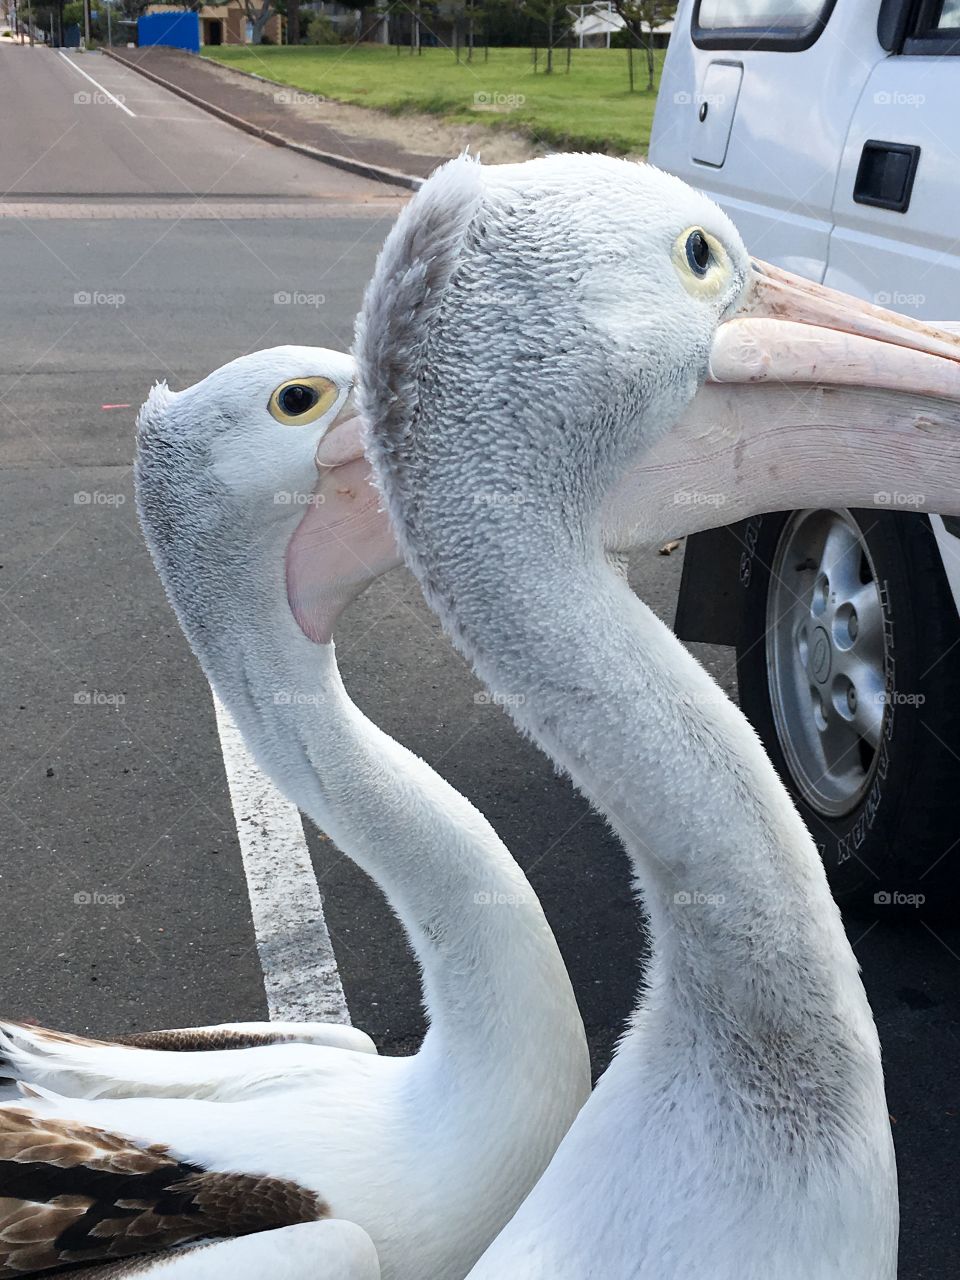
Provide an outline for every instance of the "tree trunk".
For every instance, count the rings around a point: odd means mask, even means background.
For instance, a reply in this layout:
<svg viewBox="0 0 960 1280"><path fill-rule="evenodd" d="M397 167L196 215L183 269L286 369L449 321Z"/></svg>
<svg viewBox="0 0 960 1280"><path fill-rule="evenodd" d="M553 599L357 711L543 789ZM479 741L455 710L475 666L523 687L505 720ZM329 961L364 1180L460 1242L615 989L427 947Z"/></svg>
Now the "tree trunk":
<svg viewBox="0 0 960 1280"><path fill-rule="evenodd" d="M265 27L272 15L271 0L265 0L260 10L254 10L252 5L247 10L247 17L252 20L251 43L257 46L261 43Z"/></svg>
<svg viewBox="0 0 960 1280"><path fill-rule="evenodd" d="M551 74L553 69L553 41L554 19L552 10L548 22L547 64L545 70L547 74Z"/></svg>
<svg viewBox="0 0 960 1280"><path fill-rule="evenodd" d="M647 87L648 91L653 91L654 87L655 66L654 47L654 38L652 24L648 36L648 40L645 44L645 48L648 74L648 83Z"/></svg>
<svg viewBox="0 0 960 1280"><path fill-rule="evenodd" d="M299 0L288 0L287 7L287 43L294 46L300 42Z"/></svg>

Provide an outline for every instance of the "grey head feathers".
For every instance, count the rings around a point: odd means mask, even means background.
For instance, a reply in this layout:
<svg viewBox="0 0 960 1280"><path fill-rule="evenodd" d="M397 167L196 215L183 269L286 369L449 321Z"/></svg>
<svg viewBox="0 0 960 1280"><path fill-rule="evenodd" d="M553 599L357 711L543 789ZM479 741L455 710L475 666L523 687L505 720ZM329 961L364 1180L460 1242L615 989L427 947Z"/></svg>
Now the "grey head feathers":
<svg viewBox="0 0 960 1280"><path fill-rule="evenodd" d="M561 155L521 164L486 168L466 158L450 162L427 182L391 230L363 302L355 348L370 459L404 556L453 637L468 652L472 615L480 626L512 591L518 598L538 588L538 567L549 554L581 559L585 544L597 541L600 503L626 462L670 427L705 377L713 333L724 311L736 302L750 267L733 225L716 206L678 180L647 166L601 156ZM713 297L699 298L680 281L672 263L677 236L700 224L725 246L731 269Z"/></svg>

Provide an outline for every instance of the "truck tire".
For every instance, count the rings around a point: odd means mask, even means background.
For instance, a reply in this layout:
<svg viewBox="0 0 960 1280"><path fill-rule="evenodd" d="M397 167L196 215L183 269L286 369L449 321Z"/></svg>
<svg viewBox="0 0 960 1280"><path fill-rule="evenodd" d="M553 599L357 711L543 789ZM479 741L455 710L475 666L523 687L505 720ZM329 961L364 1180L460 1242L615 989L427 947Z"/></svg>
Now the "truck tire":
<svg viewBox="0 0 960 1280"><path fill-rule="evenodd" d="M876 911L903 908L934 914L952 914L960 885L960 623L930 524L925 516L862 510L820 509L765 515L749 522L740 573L746 596L736 654L740 701L818 845L838 901Z"/></svg>

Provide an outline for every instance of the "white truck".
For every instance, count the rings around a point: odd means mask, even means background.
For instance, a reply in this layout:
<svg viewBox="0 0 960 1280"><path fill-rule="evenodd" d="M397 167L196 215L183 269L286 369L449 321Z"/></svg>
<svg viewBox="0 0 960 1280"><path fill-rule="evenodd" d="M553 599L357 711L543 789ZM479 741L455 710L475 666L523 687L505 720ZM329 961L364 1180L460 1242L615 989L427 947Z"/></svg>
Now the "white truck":
<svg viewBox="0 0 960 1280"><path fill-rule="evenodd" d="M923 897L934 909L952 906L960 878L960 521L910 512L922 496L898 489L895 459L891 459L889 487L875 497L886 509L775 512L688 539L676 624L680 638L735 645L741 706L751 719L818 843L838 898L884 905ZM960 0L680 0L657 103L649 160L711 194L733 216L751 253L804 275L919 319L960 320Z"/></svg>

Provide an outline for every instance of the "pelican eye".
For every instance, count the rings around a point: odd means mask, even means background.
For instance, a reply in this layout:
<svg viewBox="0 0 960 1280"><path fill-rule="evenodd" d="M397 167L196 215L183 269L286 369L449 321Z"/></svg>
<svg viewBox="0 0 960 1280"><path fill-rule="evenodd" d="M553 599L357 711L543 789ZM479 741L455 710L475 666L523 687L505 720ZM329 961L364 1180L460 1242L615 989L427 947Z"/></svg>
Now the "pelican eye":
<svg viewBox="0 0 960 1280"><path fill-rule="evenodd" d="M283 425L302 425L317 421L336 401L340 390L336 383L324 377L312 376L287 381L278 386L271 395L268 407L271 415Z"/></svg>
<svg viewBox="0 0 960 1280"><path fill-rule="evenodd" d="M703 232L698 229L693 229L687 236L685 248L687 261L692 271L701 278L706 275L711 261L711 253L710 246Z"/></svg>
<svg viewBox="0 0 960 1280"><path fill-rule="evenodd" d="M729 290L733 277L732 265L727 251L719 239L701 227L692 226L681 232L673 244L672 260L682 285L691 295L704 299L722 295Z"/></svg>
<svg viewBox="0 0 960 1280"><path fill-rule="evenodd" d="M278 396L278 405L285 414L291 417L299 416L305 413L317 403L319 396L316 390L303 384L294 384L283 389Z"/></svg>

